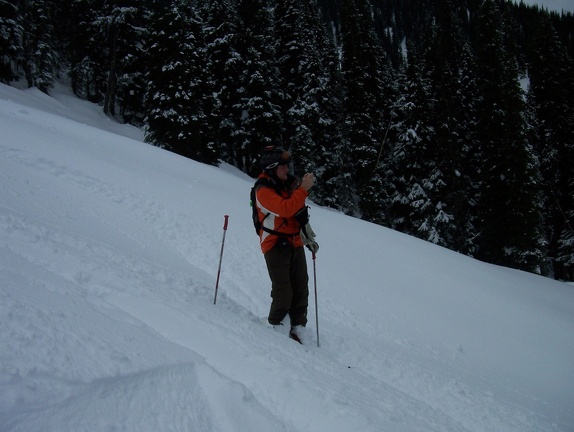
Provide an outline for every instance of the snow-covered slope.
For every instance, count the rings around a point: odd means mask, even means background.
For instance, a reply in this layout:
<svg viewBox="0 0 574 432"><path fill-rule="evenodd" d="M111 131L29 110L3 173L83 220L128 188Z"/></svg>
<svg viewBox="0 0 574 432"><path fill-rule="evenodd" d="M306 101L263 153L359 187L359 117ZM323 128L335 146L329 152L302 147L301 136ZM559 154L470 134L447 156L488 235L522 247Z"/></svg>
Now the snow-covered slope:
<svg viewBox="0 0 574 432"><path fill-rule="evenodd" d="M142 131L108 120L97 106L78 100L59 87L52 98L34 90L21 91L0 84L0 431L31 431L287 431L291 432L574 431L574 287L530 274L489 265L375 225L311 204L312 224L321 248L315 260L321 348L316 346L313 262L309 257L311 300L308 329L309 345L299 345L259 323L269 305L269 280L251 223L248 196L252 181L230 166L209 167L142 143ZM212 304L225 216L229 215L217 305Z"/></svg>

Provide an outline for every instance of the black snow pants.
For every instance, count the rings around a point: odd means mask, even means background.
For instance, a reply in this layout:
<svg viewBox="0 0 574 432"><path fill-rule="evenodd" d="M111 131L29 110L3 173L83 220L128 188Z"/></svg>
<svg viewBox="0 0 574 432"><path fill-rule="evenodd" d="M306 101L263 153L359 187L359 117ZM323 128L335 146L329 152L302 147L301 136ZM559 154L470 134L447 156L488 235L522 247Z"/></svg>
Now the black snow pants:
<svg viewBox="0 0 574 432"><path fill-rule="evenodd" d="M308 296L309 296L307 266L304 247L281 246L278 244L264 255L267 267L272 284L272 289L271 293L272 301L268 318L270 324L276 325L283 321L287 314L290 316L290 322L291 326L301 325L305 326L307 322Z"/></svg>

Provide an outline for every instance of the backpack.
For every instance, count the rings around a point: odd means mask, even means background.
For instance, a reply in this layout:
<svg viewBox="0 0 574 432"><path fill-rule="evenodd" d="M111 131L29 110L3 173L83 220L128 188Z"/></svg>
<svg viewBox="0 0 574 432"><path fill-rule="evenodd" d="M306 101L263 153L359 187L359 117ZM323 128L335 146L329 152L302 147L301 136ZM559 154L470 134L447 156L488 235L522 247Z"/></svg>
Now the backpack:
<svg viewBox="0 0 574 432"><path fill-rule="evenodd" d="M257 207L256 202L256 193L257 189L261 186L268 187L272 187L271 182L265 178L261 178L256 181L254 185L251 189L250 198L250 203L252 210L252 217L255 230L258 237L262 228L262 221L259 220ZM269 216L269 212L263 219L264 220Z"/></svg>
<svg viewBox="0 0 574 432"><path fill-rule="evenodd" d="M250 203L252 210L252 214L253 224L257 235L260 235L261 230L280 237L289 237L289 234L282 233L268 228L264 227L262 223L271 213L267 213L264 217L262 222L259 220L256 202L256 192L259 187L268 187L276 189L275 184L273 181L267 178L259 178L251 189L250 198ZM304 206L301 210L299 210L295 216L301 227L305 227L309 220L308 207Z"/></svg>

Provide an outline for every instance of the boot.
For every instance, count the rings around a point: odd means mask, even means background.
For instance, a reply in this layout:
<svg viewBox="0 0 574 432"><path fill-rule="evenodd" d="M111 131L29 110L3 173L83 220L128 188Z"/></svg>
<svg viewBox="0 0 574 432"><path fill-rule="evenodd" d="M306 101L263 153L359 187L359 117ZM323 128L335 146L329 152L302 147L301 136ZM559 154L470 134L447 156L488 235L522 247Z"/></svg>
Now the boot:
<svg viewBox="0 0 574 432"><path fill-rule="evenodd" d="M289 337L299 343L302 344L304 326L300 325L297 325L292 327L289 333Z"/></svg>

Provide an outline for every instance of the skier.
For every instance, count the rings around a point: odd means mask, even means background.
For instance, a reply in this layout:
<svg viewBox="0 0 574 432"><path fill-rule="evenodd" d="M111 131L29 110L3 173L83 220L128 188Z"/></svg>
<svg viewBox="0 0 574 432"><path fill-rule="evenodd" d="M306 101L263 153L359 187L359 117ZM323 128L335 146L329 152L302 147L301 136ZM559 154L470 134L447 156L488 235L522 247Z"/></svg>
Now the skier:
<svg viewBox="0 0 574 432"><path fill-rule="evenodd" d="M282 149L271 146L264 149L260 162L262 171L254 187L255 200L253 204L257 211L256 229L260 237L260 243L272 284L271 296L272 302L267 320L270 325L275 326L281 325L285 317L289 315L291 328L288 336L302 344L303 330L307 322L308 294L308 278L306 259L303 246L307 246L315 254L319 247L315 240L315 236L309 224L307 207L305 201L315 182L315 176L311 173L306 173L301 180L289 173L290 154Z"/></svg>

